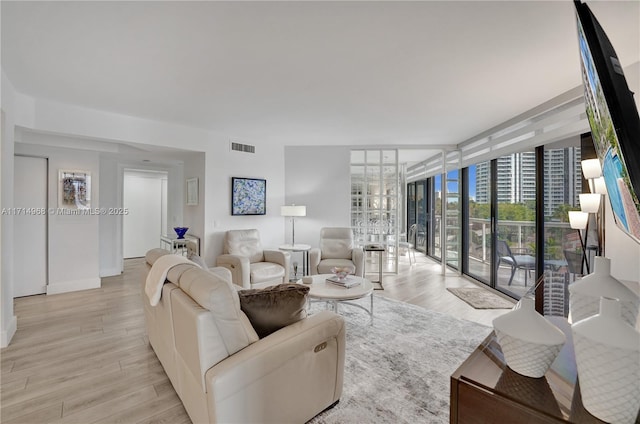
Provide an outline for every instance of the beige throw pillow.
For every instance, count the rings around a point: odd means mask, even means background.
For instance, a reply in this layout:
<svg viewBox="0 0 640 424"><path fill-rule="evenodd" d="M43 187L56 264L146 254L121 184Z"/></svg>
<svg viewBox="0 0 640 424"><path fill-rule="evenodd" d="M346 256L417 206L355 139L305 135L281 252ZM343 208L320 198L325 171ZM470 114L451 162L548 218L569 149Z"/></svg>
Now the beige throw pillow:
<svg viewBox="0 0 640 424"><path fill-rule="evenodd" d="M307 298L310 287L298 284L287 283L260 289L238 290L241 308L247 316L259 337L262 338L307 316L306 310Z"/></svg>

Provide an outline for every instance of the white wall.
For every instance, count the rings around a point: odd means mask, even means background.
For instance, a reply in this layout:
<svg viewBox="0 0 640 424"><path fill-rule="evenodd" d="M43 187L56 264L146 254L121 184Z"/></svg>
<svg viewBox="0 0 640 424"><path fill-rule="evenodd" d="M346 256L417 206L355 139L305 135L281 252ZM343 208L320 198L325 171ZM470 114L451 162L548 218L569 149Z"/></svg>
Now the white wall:
<svg viewBox="0 0 640 424"><path fill-rule="evenodd" d="M205 170L205 236L203 242L205 246L205 260L207 264L214 264L216 257L222 253L224 231L231 229L248 229L255 228L259 230L263 246L272 248L284 243L284 218L280 217L280 206L284 204L284 173L285 163L282 147L256 145L256 154L230 151L227 138L213 138L211 143L220 147L207 150ZM235 177L263 178L267 180L267 196L266 215L252 216L231 216L231 178ZM249 140L240 142L250 144L256 144Z"/></svg>
<svg viewBox="0 0 640 424"><path fill-rule="evenodd" d="M0 205L3 209L13 207L14 142L14 133L16 101L16 94L12 85L3 72L1 72L1 111L2 121L0 139L0 174L1 182ZM0 217L0 232L2 236L0 246L0 347L6 347L17 329L17 322L13 307L13 253L12 249L13 237L13 216L3 213Z"/></svg>
<svg viewBox="0 0 640 424"><path fill-rule="evenodd" d="M183 226L189 227L188 233L200 238L200 250L201 256L205 250L203 236L205 233L205 205L204 196L206 183L205 172L205 153L196 153L184 161L184 179L183 183L184 189L184 195L181 202L183 206ZM186 180L192 178L198 178L198 205L186 205ZM214 263L210 262L208 266L214 266Z"/></svg>
<svg viewBox="0 0 640 424"><path fill-rule="evenodd" d="M150 163L142 165L138 162L118 158L108 154L100 156L100 169L103 176L100 187L103 206L109 208L123 208L123 195L122 190L123 186L124 170L132 168L153 171L162 171L168 174L167 224L166 233L173 232L172 227L183 225L183 198L184 194L183 185L183 167L182 163L176 164ZM123 268L122 215L106 215L100 217L100 276L103 277L121 274Z"/></svg>
<svg viewBox="0 0 640 424"><path fill-rule="evenodd" d="M15 154L21 154L47 157L49 161L48 207L55 212L48 214L48 272L49 282L46 293L51 294L100 287L99 268L99 215L66 215L58 212L58 172L62 169L88 171L91 175L91 208L100 208L100 183L99 154L94 152L19 143L15 144Z"/></svg>
<svg viewBox="0 0 640 424"><path fill-rule="evenodd" d="M319 232L322 227L350 227L351 184L350 179L350 148L337 146L308 146L297 146L284 148L285 166L285 204L306 205L308 216L296 219L295 227L296 235L296 243L308 244L317 248L319 241ZM285 223L285 237L289 244L291 239L291 223L289 218L281 218Z"/></svg>

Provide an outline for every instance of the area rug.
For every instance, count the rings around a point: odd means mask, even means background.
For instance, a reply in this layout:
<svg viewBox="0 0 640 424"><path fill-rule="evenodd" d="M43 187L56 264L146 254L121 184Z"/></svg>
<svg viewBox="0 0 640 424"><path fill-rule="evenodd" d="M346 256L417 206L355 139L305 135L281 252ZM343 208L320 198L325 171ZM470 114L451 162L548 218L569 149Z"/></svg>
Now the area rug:
<svg viewBox="0 0 640 424"><path fill-rule="evenodd" d="M470 287L466 288L447 288L447 290L476 309L512 309L515 304L514 303L495 294L486 289L478 287Z"/></svg>
<svg viewBox="0 0 640 424"><path fill-rule="evenodd" d="M340 310L346 321L346 351L343 393L339 403L334 407L313 418L310 424L353 423L449 423L450 376L490 332L491 328L408 304L374 296L374 317L372 321L365 311L349 305L341 305ZM355 302L369 309L369 298ZM322 307L322 303L312 304L311 312Z"/></svg>

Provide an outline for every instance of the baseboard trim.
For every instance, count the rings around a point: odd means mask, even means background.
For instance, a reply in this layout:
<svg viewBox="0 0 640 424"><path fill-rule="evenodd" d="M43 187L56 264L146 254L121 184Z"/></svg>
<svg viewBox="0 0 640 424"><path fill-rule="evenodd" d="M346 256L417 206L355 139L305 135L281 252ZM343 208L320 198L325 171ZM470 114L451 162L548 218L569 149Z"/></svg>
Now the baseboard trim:
<svg viewBox="0 0 640 424"><path fill-rule="evenodd" d="M17 329L17 318L14 314L11 319L6 329L3 329L0 336L0 347L3 348L7 347L12 339Z"/></svg>
<svg viewBox="0 0 640 424"><path fill-rule="evenodd" d="M47 295L57 294L76 291L99 288L101 287L101 280L99 277L91 278L65 282L53 283L49 283L47 286Z"/></svg>
<svg viewBox="0 0 640 424"><path fill-rule="evenodd" d="M110 268L104 269L100 271L100 277L107 277L120 275L122 274L122 270L114 267L115 268Z"/></svg>

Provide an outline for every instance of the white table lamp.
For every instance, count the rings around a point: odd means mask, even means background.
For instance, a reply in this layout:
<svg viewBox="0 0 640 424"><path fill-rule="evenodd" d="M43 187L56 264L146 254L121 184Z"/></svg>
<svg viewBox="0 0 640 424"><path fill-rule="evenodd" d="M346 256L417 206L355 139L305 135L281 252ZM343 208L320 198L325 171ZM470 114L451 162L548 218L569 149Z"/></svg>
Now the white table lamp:
<svg viewBox="0 0 640 424"><path fill-rule="evenodd" d="M292 246L296 245L295 244L295 217L302 217L306 216L306 206L295 205L289 205L281 206L281 216L287 217L291 217L292 223Z"/></svg>

